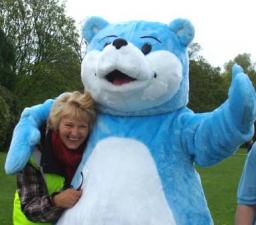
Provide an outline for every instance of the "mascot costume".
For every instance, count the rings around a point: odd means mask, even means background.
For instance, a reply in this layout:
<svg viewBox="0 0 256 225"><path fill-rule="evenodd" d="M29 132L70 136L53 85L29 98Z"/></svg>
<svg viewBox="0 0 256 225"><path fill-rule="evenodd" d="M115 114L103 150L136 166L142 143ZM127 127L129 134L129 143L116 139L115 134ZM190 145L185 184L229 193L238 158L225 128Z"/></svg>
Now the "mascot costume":
<svg viewBox="0 0 256 225"><path fill-rule="evenodd" d="M187 19L175 19L168 25L157 22L141 21L130 21L125 23L111 24L99 17L91 17L86 21L83 31L83 36L88 44L87 53L83 61L81 75L84 86L92 95L98 106L98 118L91 135L81 163L73 180L74 188L81 183L81 171L84 175L83 195L75 206L64 213L57 224L62 225L207 225L213 224L199 176L194 167L195 164L204 167L214 165L234 153L240 145L252 137L254 130L253 125L255 118L255 91L251 82L240 66L235 65L232 70L232 80L227 99L220 107L209 113L195 113L187 107L189 88L189 62L187 50L194 36L194 28ZM5 165L6 173L12 174L23 168L40 138L38 127L47 119L53 100L47 100L45 103L25 109L14 131L13 138Z"/></svg>

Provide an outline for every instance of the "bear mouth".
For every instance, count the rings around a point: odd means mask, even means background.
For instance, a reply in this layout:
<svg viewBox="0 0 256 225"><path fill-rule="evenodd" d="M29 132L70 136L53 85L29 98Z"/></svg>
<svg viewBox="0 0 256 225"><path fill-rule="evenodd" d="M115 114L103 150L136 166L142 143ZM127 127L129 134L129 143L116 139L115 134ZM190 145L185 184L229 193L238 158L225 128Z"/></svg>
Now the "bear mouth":
<svg viewBox="0 0 256 225"><path fill-rule="evenodd" d="M114 85L121 86L119 85L123 85L134 81L137 80L117 70L115 70L105 76L105 78L106 80Z"/></svg>

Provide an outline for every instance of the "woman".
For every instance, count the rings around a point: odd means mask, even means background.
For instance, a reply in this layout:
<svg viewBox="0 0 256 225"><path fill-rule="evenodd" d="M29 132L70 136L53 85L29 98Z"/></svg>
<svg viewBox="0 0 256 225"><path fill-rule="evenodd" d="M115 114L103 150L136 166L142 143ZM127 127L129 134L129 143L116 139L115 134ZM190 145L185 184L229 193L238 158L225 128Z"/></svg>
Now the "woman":
<svg viewBox="0 0 256 225"><path fill-rule="evenodd" d="M82 94L76 91L75 92L63 94L55 102L50 113L46 128L42 128L41 135L41 143L35 150L31 158L23 170L17 174L17 189L14 202L13 219L14 225L32 225L44 223L52 223L56 222L64 210L73 206L79 199L82 193L81 190L77 190L70 188L70 183L75 172L81 160L83 152L85 148L87 138L96 116L95 106L92 98L88 93Z"/></svg>

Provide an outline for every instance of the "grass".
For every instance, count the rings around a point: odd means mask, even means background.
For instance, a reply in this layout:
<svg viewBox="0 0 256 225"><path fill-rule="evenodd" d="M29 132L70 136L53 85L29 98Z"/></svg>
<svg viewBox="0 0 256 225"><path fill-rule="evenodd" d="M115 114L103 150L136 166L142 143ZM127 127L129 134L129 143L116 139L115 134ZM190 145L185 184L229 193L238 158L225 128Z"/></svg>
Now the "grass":
<svg viewBox="0 0 256 225"><path fill-rule="evenodd" d="M234 224L234 217L236 206L236 191L246 155L245 150L241 150L231 157L225 160L217 165L210 168L197 168L199 173L200 173L205 192L209 207L213 217L215 225L229 225ZM15 176L6 176L4 173L4 162L6 154L0 152L0 186L1 190L0 199L0 217L1 225L12 225L12 208L13 196L15 189L16 185L16 181Z"/></svg>
<svg viewBox="0 0 256 225"><path fill-rule="evenodd" d="M204 169L198 168L197 169L200 174L204 189L207 200L215 225L230 225L234 224L234 219L236 208L236 196L237 188L242 171L244 163L246 156L246 151L243 149L238 152L231 157L212 167Z"/></svg>
<svg viewBox="0 0 256 225"><path fill-rule="evenodd" d="M0 152L0 191L1 189L0 198L0 224L3 225L12 225L12 211L14 194L16 186L16 180L15 176L6 176L4 170L4 163L6 155L5 153Z"/></svg>

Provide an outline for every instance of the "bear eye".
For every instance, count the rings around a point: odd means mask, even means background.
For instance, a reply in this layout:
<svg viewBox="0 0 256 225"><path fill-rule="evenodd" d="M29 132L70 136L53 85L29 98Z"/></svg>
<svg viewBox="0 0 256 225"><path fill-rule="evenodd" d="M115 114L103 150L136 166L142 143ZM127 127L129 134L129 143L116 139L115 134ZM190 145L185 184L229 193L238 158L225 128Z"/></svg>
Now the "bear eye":
<svg viewBox="0 0 256 225"><path fill-rule="evenodd" d="M145 43L142 47L141 49L144 55L147 55L152 49L152 45L147 43Z"/></svg>
<svg viewBox="0 0 256 225"><path fill-rule="evenodd" d="M104 48L112 43L110 42L106 42L103 47Z"/></svg>

